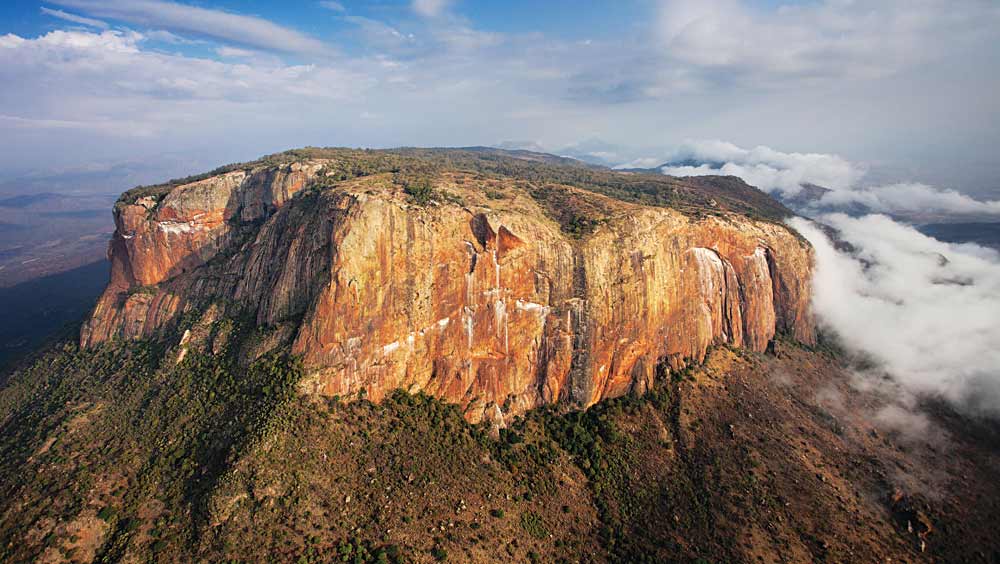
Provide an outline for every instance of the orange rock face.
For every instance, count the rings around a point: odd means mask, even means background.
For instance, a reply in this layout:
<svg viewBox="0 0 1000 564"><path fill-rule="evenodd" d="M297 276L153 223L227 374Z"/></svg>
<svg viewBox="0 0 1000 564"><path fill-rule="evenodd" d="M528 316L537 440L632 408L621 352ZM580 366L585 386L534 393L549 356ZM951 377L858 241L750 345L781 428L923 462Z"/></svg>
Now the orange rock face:
<svg viewBox="0 0 1000 564"><path fill-rule="evenodd" d="M363 392L376 402L396 388L425 392L463 405L470 420L503 418L543 404L561 401L583 406L650 386L659 366L677 370L692 361L702 361L709 346L726 343L762 352L778 330L805 343L815 340L809 310L812 251L808 244L785 226L733 216L689 217L670 209L628 204L572 188L564 188L614 211L593 232L580 239L568 236L526 192L511 188L503 200L486 199L473 176L450 172L437 177L434 188L463 202L415 206L387 174L364 177L292 198L321 168L321 163L300 163L284 169L230 173L176 188L159 202L140 200L119 210L111 249L114 277L80 336L84 346L117 337L154 336L185 311L221 302L254 315L259 325L272 328L274 346L285 343L302 356L310 374L302 386L309 393L350 396Z"/></svg>

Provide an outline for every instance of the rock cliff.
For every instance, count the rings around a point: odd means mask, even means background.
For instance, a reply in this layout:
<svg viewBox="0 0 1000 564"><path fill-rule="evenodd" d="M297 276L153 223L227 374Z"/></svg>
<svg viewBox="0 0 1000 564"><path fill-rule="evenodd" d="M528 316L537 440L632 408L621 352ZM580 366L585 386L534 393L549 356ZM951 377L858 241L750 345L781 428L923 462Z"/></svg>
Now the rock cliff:
<svg viewBox="0 0 1000 564"><path fill-rule="evenodd" d="M582 406L649 386L661 368L677 369L702 360L711 344L728 344L763 352L778 331L808 344L815 339L809 308L812 252L807 242L778 221L750 217L724 194L708 194L674 179L655 189L669 192L670 207L615 198L534 173L474 170L440 158L427 169L419 158L401 164L375 152L346 152L252 164L193 181L125 195L114 211L117 228L110 245L113 278L80 335L84 347L115 338L158 337L181 322L211 311L254 318L262 336L251 356L281 345L301 355L310 375L302 386L310 393L347 396L364 395L377 401L396 388L419 390L464 405L467 419L497 421L540 405L560 401ZM606 172L616 182L638 182L624 174ZM595 185L592 174L581 169L589 189Z"/></svg>

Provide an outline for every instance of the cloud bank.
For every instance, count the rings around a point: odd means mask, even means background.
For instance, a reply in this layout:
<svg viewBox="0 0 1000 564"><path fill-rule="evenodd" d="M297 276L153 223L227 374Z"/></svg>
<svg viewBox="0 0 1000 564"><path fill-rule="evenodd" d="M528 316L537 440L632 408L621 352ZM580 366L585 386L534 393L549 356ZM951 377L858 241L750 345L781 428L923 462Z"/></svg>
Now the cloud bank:
<svg viewBox="0 0 1000 564"><path fill-rule="evenodd" d="M746 149L724 141L686 141L660 170L665 174L676 176L726 175L738 176L748 183L784 199L793 198L801 192L804 185L811 184L831 190L817 199L797 204L801 211L816 212L852 209L916 218L940 214L958 216L1000 216L1000 201L978 200L952 189L940 188L917 182L906 182L881 185L864 184L867 167L833 154L783 152L764 146Z"/></svg>
<svg viewBox="0 0 1000 564"><path fill-rule="evenodd" d="M677 166L664 166L661 171L672 176L727 175L738 176L750 184L769 192L778 192L789 195L797 194L804 183L812 183L836 190L847 190L864 175L865 171L860 167L836 155L812 153L784 153L765 146L745 149L731 143L717 140L688 141L671 156L670 161L684 163Z"/></svg>
<svg viewBox="0 0 1000 564"><path fill-rule="evenodd" d="M876 361L910 394L940 396L974 413L1000 417L1000 283L1000 253L972 244L959 245L943 243L879 214L856 218L834 213L820 219L839 231L839 236L855 248L855 254L838 251L816 225L800 217L790 220L791 225L807 238L816 249L817 267L814 280L814 310L821 325L833 330L848 349L859 352Z"/></svg>
<svg viewBox="0 0 1000 564"><path fill-rule="evenodd" d="M983 215L1000 217L1000 201L993 200L981 201L951 189L943 189L921 183L895 183L890 185L872 186L851 190L835 191L824 195L819 202L822 207L835 208L858 204L875 211L906 216L916 216L930 212L937 212L961 216L966 215L976 216Z"/></svg>

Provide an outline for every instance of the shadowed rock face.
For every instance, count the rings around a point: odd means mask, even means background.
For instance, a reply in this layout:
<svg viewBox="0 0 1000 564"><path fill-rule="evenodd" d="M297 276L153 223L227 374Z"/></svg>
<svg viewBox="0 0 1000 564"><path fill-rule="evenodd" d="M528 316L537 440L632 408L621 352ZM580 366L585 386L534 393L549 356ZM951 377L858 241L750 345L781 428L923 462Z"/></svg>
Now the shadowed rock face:
<svg viewBox="0 0 1000 564"><path fill-rule="evenodd" d="M671 209L627 203L567 186L555 187L607 211L595 230L579 238L568 236L523 186L510 182L502 199L488 199L482 178L461 172L435 172L434 190L452 196L425 206L415 206L389 174L376 174L303 191L314 177L326 175L323 161L306 161L283 166L231 172L174 188L162 198L142 197L115 210L117 230L110 245L112 280L80 335L85 347L113 338L151 337L174 325L181 314L219 303L229 314L252 315L269 335L251 355L282 345L301 355L310 374L303 387L310 393L351 396L362 392L377 401L396 388L419 390L463 404L470 420L503 418L546 403L562 401L582 406L649 386L659 366L677 369L704 358L709 345L726 343L762 352L778 330L809 344L815 339L809 310L812 251L806 242L782 225L722 213L697 219Z"/></svg>

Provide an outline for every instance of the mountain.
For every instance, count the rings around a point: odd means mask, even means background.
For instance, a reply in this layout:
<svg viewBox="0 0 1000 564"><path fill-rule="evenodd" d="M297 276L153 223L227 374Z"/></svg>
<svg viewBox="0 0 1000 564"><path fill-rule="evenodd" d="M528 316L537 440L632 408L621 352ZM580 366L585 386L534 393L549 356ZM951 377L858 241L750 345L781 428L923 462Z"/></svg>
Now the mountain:
<svg viewBox="0 0 1000 564"><path fill-rule="evenodd" d="M526 150L539 153L551 153L597 166L612 167L631 161L635 158L636 149L625 147L594 138L590 138L558 148L545 147L534 141L504 141L497 144L497 148L505 150Z"/></svg>
<svg viewBox="0 0 1000 564"><path fill-rule="evenodd" d="M588 163L605 166L615 166L631 159L625 155L629 152L626 148L598 139L590 138L561 148L555 152L560 155L571 157Z"/></svg>
<svg viewBox="0 0 1000 564"><path fill-rule="evenodd" d="M800 191L793 195L778 191L773 195L781 202L801 215L810 216L827 213L844 213L853 217L859 217L874 212L871 208L859 202L851 202L846 204L840 203L835 204L823 201L824 196L834 191L811 183L802 183ZM907 219L893 214L889 214L902 220Z"/></svg>
<svg viewBox="0 0 1000 564"><path fill-rule="evenodd" d="M399 387L460 403L470 421L491 418L498 423L541 405L563 400L586 407L602 399L648 388L659 362L678 368L703 358L710 344L723 341L762 352L777 330L812 343L808 309L811 248L782 224L725 212L710 181L619 174L580 165L555 166L531 153L478 150L373 152L315 151L230 169L197 181L127 193L115 207L116 231L111 244L112 280L82 332L81 343L87 347L115 338L154 338L182 317L215 305L213 317L248 316L276 332L270 347L286 347L300 355L310 376L305 386L327 396L366 396L377 401ZM768 215L770 207L756 208L757 199L731 190L731 207ZM573 186L569 182L587 184L605 192L628 194L633 201L624 201ZM644 197L678 204L679 209L638 203Z"/></svg>
<svg viewBox="0 0 1000 564"><path fill-rule="evenodd" d="M793 195L781 197L781 200L784 204L796 210L802 210L817 206L824 196L832 192L830 189L810 183L802 183L799 192ZM779 193L780 196L785 193Z"/></svg>
<svg viewBox="0 0 1000 564"><path fill-rule="evenodd" d="M998 508L996 425L970 420L933 401L927 409L950 437L943 444L870 418L888 400L853 384L859 365L815 327L809 311L813 249L781 220L790 210L731 176L679 179L638 172L622 173L536 152L477 149L299 149L124 193L114 206L111 280L76 339L58 342L7 374L0 389L0 562L499 562L989 561L999 556L992 544Z"/></svg>

